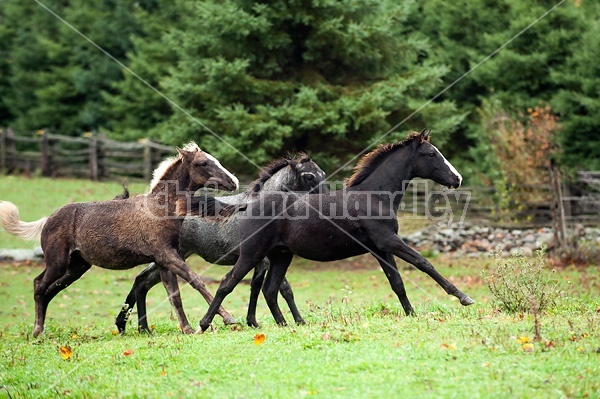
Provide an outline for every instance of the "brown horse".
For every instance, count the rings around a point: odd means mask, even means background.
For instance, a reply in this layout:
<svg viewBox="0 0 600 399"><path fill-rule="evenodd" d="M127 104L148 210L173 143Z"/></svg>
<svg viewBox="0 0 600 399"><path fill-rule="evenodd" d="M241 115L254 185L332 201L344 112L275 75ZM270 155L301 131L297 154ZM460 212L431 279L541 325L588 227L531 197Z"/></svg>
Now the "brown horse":
<svg viewBox="0 0 600 399"><path fill-rule="evenodd" d="M78 279L93 265L109 269L121 270L152 262L159 265L163 282L170 298L178 298L176 274L200 291L204 287L199 277L189 268L178 254L179 234L187 208L188 193L205 186L212 186L231 191L238 188L238 180L208 153L201 151L194 142L179 150L179 155L162 162L156 170L148 193L123 200L66 204L50 216L31 223L22 222L19 218L17 207L13 203L0 201L0 218L5 231L24 239L36 240L40 235L47 268L34 280L34 296L36 308L36 316L33 334L35 338L43 332L47 306L54 296Z"/></svg>

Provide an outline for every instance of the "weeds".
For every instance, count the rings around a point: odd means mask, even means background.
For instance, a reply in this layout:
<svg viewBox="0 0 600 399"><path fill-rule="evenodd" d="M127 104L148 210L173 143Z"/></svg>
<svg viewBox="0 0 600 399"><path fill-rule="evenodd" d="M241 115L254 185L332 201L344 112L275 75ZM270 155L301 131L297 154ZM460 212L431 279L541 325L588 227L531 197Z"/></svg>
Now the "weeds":
<svg viewBox="0 0 600 399"><path fill-rule="evenodd" d="M546 270L543 249L536 252L534 257L526 257L522 252L508 258L502 258L502 251L493 253L495 269L491 275L484 275L484 279L490 291L499 303L501 309L509 313L532 313L538 320L539 314L553 308L561 295L560 285L553 275L554 271Z"/></svg>

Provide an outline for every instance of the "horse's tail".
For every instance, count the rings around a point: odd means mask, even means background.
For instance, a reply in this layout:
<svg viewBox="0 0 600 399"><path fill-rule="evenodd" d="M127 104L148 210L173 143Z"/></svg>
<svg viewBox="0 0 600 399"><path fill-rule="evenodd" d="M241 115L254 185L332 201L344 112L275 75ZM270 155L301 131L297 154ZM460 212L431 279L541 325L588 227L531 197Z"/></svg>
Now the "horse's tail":
<svg viewBox="0 0 600 399"><path fill-rule="evenodd" d="M47 216L34 222L24 222L19 219L19 212L17 207L13 203L6 201L0 201L0 218L3 228L9 233L25 240L35 241L41 236L42 230L47 220Z"/></svg>
<svg viewBox="0 0 600 399"><path fill-rule="evenodd" d="M197 216L220 219L223 218L228 218L239 212L247 209L249 203L233 204L227 204L218 200L210 196L202 195L200 196L187 196L179 200L177 206L177 214L180 216Z"/></svg>
<svg viewBox="0 0 600 399"><path fill-rule="evenodd" d="M123 188L123 192L120 194L114 197L113 200L119 200L128 199L130 196L129 190L128 190L126 182L123 182L122 186Z"/></svg>

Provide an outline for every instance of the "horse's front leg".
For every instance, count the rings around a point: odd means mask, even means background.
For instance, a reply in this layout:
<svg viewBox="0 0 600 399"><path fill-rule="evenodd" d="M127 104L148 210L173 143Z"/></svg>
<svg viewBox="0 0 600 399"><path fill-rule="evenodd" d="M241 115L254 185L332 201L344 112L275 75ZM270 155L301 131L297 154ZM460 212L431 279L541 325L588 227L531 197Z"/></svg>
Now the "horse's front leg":
<svg viewBox="0 0 600 399"><path fill-rule="evenodd" d="M397 295L406 314L410 316L416 314L407 296L404 284L398 270L394 257L390 253L380 252L373 252L373 254L378 261L388 280L393 290Z"/></svg>
<svg viewBox="0 0 600 399"><path fill-rule="evenodd" d="M183 309L179 288L177 279L177 275L165 268L159 266L160 277L165 288L172 306L175 310L179 321L180 328L184 334L192 334L194 331L190 325Z"/></svg>
<svg viewBox="0 0 600 399"><path fill-rule="evenodd" d="M407 245L401 238L394 233L389 234L384 235L378 240L377 245L383 250L392 254L413 265L430 276L449 294L457 297L462 305L467 306L475 303L471 298L460 290L446 279L435 269L431 263L420 254Z"/></svg>
<svg viewBox="0 0 600 399"><path fill-rule="evenodd" d="M269 266L268 259L263 259L256 265L253 276L251 282L251 289L247 312L246 322L248 326L257 328L259 325L256 319L256 311L258 298L260 294L261 289L263 285L264 279Z"/></svg>
<svg viewBox="0 0 600 399"><path fill-rule="evenodd" d="M168 252L161 254L160 260L157 258L157 263L161 264L190 284L195 289L211 304L214 302L212 296L198 275L190 269L180 256L175 252ZM218 313L223 316L225 324L231 324L235 323L235 319L226 311L222 307L218 307L215 313Z"/></svg>
<svg viewBox="0 0 600 399"><path fill-rule="evenodd" d="M280 325L285 325L287 324L277 302L277 296L283 280L293 257L293 253L281 252L277 252L269 254L270 266L263 289L263 294L267 303L276 322Z"/></svg>
<svg viewBox="0 0 600 399"><path fill-rule="evenodd" d="M202 332L208 328L226 296L232 292L237 285L248 273L264 256L256 253L246 256L242 253L233 268L224 276L212 302L211 303L207 312L200 322L199 325Z"/></svg>

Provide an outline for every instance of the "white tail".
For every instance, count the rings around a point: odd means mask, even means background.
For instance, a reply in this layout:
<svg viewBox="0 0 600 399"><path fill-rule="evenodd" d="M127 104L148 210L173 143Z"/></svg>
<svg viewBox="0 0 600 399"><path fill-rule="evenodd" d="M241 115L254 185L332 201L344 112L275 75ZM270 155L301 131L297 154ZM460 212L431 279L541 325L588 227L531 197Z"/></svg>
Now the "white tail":
<svg viewBox="0 0 600 399"><path fill-rule="evenodd" d="M0 218L3 228L9 233L25 240L35 241L40 237L43 228L47 220L47 216L34 222L24 222L19 219L19 212L17 207L13 203L6 201L0 201Z"/></svg>

